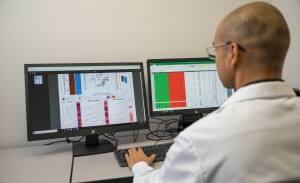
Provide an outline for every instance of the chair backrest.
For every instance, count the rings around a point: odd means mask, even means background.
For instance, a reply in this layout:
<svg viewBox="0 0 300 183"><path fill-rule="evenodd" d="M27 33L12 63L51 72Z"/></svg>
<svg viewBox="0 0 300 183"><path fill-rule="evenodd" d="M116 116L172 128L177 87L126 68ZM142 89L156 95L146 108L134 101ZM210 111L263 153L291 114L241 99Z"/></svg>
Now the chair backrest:
<svg viewBox="0 0 300 183"><path fill-rule="evenodd" d="M293 88L297 96L300 96L300 89L296 88Z"/></svg>
<svg viewBox="0 0 300 183"><path fill-rule="evenodd" d="M294 179L292 180L283 181L275 182L273 183L299 183L300 181L300 179Z"/></svg>

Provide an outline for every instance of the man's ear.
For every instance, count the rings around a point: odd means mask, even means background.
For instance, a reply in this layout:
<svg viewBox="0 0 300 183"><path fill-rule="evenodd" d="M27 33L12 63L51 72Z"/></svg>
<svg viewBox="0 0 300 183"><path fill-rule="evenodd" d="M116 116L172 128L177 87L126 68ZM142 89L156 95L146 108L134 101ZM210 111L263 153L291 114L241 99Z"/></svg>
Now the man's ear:
<svg viewBox="0 0 300 183"><path fill-rule="evenodd" d="M229 58L228 58L230 62L229 64L231 69L235 70L238 65L238 61L239 49L237 44L235 43L231 43L229 47L228 54Z"/></svg>

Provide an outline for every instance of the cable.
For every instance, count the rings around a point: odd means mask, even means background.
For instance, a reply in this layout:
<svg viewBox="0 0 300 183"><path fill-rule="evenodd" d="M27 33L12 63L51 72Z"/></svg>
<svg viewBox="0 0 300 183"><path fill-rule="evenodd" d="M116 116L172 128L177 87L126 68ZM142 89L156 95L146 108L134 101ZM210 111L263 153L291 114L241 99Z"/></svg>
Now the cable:
<svg viewBox="0 0 300 183"><path fill-rule="evenodd" d="M108 134L114 137L112 138L115 139L116 143L115 144L116 149L118 147L118 143L119 141L114 135L116 132Z"/></svg>
<svg viewBox="0 0 300 183"><path fill-rule="evenodd" d="M156 130L158 131L154 131L147 134L146 137L148 140L158 141L165 140L170 140L175 137L172 135L163 135L163 136L158 134L157 132L165 132L165 130ZM155 137L157 138L152 138L148 136L151 136L152 135Z"/></svg>
<svg viewBox="0 0 300 183"><path fill-rule="evenodd" d="M117 148L118 147L118 143L119 141L114 135L115 133L116 132L112 133L111 132L111 136L113 136L113 138L114 138L116 142L115 147Z"/></svg>
<svg viewBox="0 0 300 183"><path fill-rule="evenodd" d="M45 144L46 145L51 145L56 143L65 142L70 143L71 142L68 137L64 140L62 140L49 143Z"/></svg>
<svg viewBox="0 0 300 183"><path fill-rule="evenodd" d="M151 124L157 124L156 130L151 131L151 129L149 129L149 133L145 137L149 140L157 141L155 142L155 146L158 142L165 140L171 140L178 135L179 131L180 131L179 126L177 128L173 128L172 129L171 124L175 123L179 123L179 120L177 119L173 119L165 120L158 118L149 118L151 119L155 119L161 121L159 122L148 122ZM159 129L162 127L164 127L163 129Z"/></svg>
<svg viewBox="0 0 300 183"><path fill-rule="evenodd" d="M64 140L63 140L52 142L45 144L45 146L50 145L57 143L64 142L71 143L72 141L72 143L76 142L74 143L79 142L84 138L84 136L82 137L78 140L73 141L75 140L70 140L68 137Z"/></svg>
<svg viewBox="0 0 300 183"><path fill-rule="evenodd" d="M166 124L166 131L170 132L171 133L175 133L173 132L179 133L180 129L179 126L176 128L172 128L170 125L174 123L177 123L179 121L177 120L173 121L172 121Z"/></svg>
<svg viewBox="0 0 300 183"><path fill-rule="evenodd" d="M107 138L111 140L116 142L115 145L116 149L118 146L118 144L119 140L113 135L116 133L108 133L108 135L113 136L113 138L109 137L104 134L99 134L99 136L102 135Z"/></svg>
<svg viewBox="0 0 300 183"><path fill-rule="evenodd" d="M137 130L137 134L135 136L135 129L133 132L133 139L135 143L137 141L138 133L139 135L139 130Z"/></svg>
<svg viewBox="0 0 300 183"><path fill-rule="evenodd" d="M68 142L65 140L60 140L62 141L58 141L45 144L45 146L50 145L57 143L64 142Z"/></svg>
<svg viewBox="0 0 300 183"><path fill-rule="evenodd" d="M72 142L75 143L82 141L81 140L86 136L82 136L81 138L75 141Z"/></svg>

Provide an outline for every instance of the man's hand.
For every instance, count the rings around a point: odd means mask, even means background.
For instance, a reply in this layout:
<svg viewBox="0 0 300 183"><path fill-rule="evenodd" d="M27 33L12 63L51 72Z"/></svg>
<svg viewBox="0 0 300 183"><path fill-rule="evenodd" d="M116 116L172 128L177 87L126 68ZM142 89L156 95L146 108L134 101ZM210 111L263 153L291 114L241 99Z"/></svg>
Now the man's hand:
<svg viewBox="0 0 300 183"><path fill-rule="evenodd" d="M141 161L145 161L148 165L151 165L154 160L156 156L157 155L153 154L149 157L147 157L141 148L137 148L139 149L137 151L136 148L132 148L128 150L128 153L130 154L125 154L125 157L128 165L131 170L132 168L132 166L137 163Z"/></svg>

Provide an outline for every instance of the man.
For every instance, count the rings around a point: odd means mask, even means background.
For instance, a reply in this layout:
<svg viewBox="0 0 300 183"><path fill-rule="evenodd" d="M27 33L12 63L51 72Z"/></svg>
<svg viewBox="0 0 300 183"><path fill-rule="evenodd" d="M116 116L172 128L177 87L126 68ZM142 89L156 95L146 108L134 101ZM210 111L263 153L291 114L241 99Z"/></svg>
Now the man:
<svg viewBox="0 0 300 183"><path fill-rule="evenodd" d="M134 182L151 182L190 183L213 182L248 183L277 182L300 179L300 98L296 96L291 87L281 79L284 60L289 46L290 37L288 28L283 16L276 8L269 4L261 2L256 2L245 5L237 9L225 17L218 26L212 47L208 48L209 57L215 57L219 76L224 86L228 88L235 88L236 92L217 110L206 117L198 121L179 134L169 151L162 167L154 171L150 165L156 156L146 157L141 150L130 149L126 158L129 166L132 170L134 175Z"/></svg>

